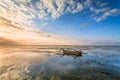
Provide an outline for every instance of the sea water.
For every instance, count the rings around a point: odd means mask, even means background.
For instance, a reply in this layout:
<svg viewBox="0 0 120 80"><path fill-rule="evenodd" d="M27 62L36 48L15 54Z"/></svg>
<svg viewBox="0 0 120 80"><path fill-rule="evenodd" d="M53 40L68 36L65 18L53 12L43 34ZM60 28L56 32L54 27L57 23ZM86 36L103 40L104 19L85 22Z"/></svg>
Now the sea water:
<svg viewBox="0 0 120 80"><path fill-rule="evenodd" d="M0 48L0 80L120 80L120 46L46 46L5 46L1 45ZM60 48L71 48L75 50L77 49L81 49L85 54L82 54L82 56L66 55L59 55L63 52L60 51Z"/></svg>

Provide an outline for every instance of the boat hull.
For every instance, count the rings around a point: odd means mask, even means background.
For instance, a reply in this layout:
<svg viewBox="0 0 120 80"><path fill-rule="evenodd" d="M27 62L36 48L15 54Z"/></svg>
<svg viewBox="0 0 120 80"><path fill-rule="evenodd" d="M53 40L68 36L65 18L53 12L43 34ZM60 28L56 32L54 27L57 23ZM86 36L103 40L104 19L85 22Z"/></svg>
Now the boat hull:
<svg viewBox="0 0 120 80"><path fill-rule="evenodd" d="M82 55L82 51L74 51L76 52L72 51L63 50L63 54L71 55L75 55L80 56Z"/></svg>

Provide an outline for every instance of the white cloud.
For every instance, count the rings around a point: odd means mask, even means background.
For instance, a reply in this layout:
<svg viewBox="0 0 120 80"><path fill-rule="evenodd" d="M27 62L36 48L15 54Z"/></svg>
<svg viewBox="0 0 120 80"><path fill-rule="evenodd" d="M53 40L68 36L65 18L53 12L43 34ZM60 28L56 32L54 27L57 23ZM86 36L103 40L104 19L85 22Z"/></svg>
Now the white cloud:
<svg viewBox="0 0 120 80"><path fill-rule="evenodd" d="M82 4L79 3L73 0L42 0L34 1L34 2L31 0L0 0L0 16L6 18L14 23L18 23L22 25L22 26L26 25L24 26L35 26L33 25L34 23L32 19L37 18L39 18L40 22L44 21L58 18L62 15L66 14L67 13L73 13L73 14L78 12L82 10L83 8Z"/></svg>
<svg viewBox="0 0 120 80"><path fill-rule="evenodd" d="M91 18L96 21L98 22L103 20L110 16L114 16L120 12L120 9L115 8L111 8L113 7L109 5L109 2L105 2L98 0L86 0L84 3L84 7L90 14L90 18Z"/></svg>
<svg viewBox="0 0 120 80"><path fill-rule="evenodd" d="M37 7L38 10L40 15L38 16L43 19L46 17L52 18L55 19L66 13L76 13L82 10L83 8L82 4L78 3L73 0L41 0L41 1L36 3Z"/></svg>
<svg viewBox="0 0 120 80"><path fill-rule="evenodd" d="M26 6L22 4L19 4L19 5L13 1L11 0L2 0L4 1L0 1L0 17L3 17L9 20L13 23L18 23L22 26L27 25L28 26L32 24L32 23L31 19L34 17L32 15L25 13L30 10L29 9L27 6Z"/></svg>
<svg viewBox="0 0 120 80"><path fill-rule="evenodd" d="M65 13L69 13L73 14L77 13L81 11L86 11L93 12L90 14L92 14L91 18L96 21L101 21L110 16L114 16L114 14L118 13L118 9L113 9L106 5L108 4L108 3L95 0L96 1L90 0L84 0L79 2L76 0L34 0L36 1L30 0L0 0L0 17L4 17L4 18L9 20L13 23L17 23L21 25L22 26L27 26L32 27L30 26L35 26L34 21L33 19L38 18L41 26L45 21L53 19L56 19L63 15L67 14ZM95 5L92 4L94 3ZM85 15L84 13L83 15ZM107 13L108 12L110 13Z"/></svg>
<svg viewBox="0 0 120 80"><path fill-rule="evenodd" d="M105 11L109 11L110 9L111 8L107 7L97 9L93 7L88 8L91 10L89 11L96 13L94 14L104 13Z"/></svg>
<svg viewBox="0 0 120 80"><path fill-rule="evenodd" d="M97 22L98 20L98 22L102 20L107 18L108 16L112 16L113 14L113 16L120 12L120 10L117 9L113 9L109 11L104 13L103 15L96 19Z"/></svg>
<svg viewBox="0 0 120 80"><path fill-rule="evenodd" d="M103 2L100 0L99 0L96 2L96 6L97 5L101 7L107 6L109 3L107 2Z"/></svg>

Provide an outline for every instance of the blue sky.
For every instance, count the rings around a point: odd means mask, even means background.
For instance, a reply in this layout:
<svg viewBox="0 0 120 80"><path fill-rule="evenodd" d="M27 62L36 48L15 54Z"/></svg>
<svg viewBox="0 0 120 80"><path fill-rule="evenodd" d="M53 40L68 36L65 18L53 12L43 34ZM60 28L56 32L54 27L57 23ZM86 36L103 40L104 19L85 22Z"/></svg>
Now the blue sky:
<svg viewBox="0 0 120 80"><path fill-rule="evenodd" d="M40 32L43 32L48 33L52 35L56 35L61 37L76 41L79 44L80 41L84 41L84 40L89 42L96 43L98 42L103 43L120 44L120 0L10 0L6 1L0 1L0 8L1 10L0 17L4 18L10 21L12 22L10 23L15 23L19 24L28 28L31 28ZM8 12L9 10L13 12Z"/></svg>
<svg viewBox="0 0 120 80"><path fill-rule="evenodd" d="M76 38L80 39L81 37L84 38L88 39L103 40L120 40L120 34L119 36L120 30L120 16L114 16L113 18L113 16L106 19L102 21L98 22L95 21L90 19L85 15L79 15L79 13L75 14L69 14L65 15L54 21L49 23L44 28L43 26L43 30L51 33L56 34L63 36ZM86 26L82 26L82 24L89 24Z"/></svg>
<svg viewBox="0 0 120 80"><path fill-rule="evenodd" d="M42 30L50 33L55 34L66 37L79 40L83 39L93 41L114 42L119 42L120 40L120 15L119 15L120 13L117 13L111 16L109 16L104 19L100 21L93 20L93 19L89 16L93 13L86 10L84 10L80 12L74 14L68 13L58 18L53 21L48 22L48 26L47 24L46 26L42 28ZM118 0L113 0L115 1L111 0L107 1L108 0L101 0L102 2L100 3L104 3L107 2L110 8L113 9L115 8L120 9L120 1ZM82 26L83 24L87 24L87 26ZM99 14L96 16L100 16ZM96 7L95 5L94 7Z"/></svg>

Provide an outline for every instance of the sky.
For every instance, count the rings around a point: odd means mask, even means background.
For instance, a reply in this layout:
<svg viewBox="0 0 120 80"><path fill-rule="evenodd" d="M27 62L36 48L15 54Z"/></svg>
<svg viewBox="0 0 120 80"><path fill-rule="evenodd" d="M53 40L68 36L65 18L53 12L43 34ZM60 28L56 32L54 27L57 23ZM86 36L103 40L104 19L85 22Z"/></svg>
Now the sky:
<svg viewBox="0 0 120 80"><path fill-rule="evenodd" d="M22 44L37 45L35 44L42 45L57 45L55 44L62 45L69 45L67 44L74 45L86 45L93 44L120 45L120 0L0 0L0 44ZM23 44L22 40L23 41L25 42Z"/></svg>

